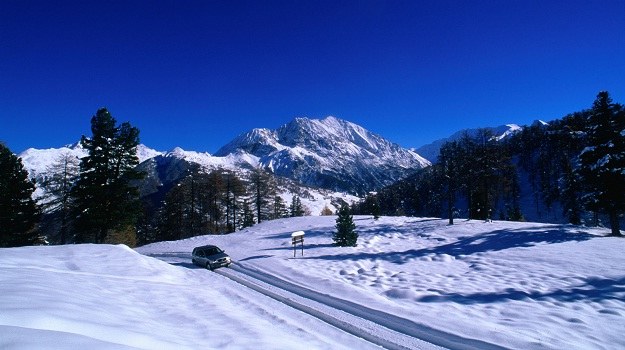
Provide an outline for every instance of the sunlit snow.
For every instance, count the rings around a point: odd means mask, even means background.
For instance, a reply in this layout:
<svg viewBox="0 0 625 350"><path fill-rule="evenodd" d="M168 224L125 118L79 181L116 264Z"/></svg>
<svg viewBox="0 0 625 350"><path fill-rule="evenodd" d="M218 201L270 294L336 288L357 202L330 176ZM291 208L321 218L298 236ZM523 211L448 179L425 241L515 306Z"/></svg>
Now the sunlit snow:
<svg viewBox="0 0 625 350"><path fill-rule="evenodd" d="M0 249L0 349L137 348L141 349L220 348L249 349L299 349L377 348L361 337L369 333L410 348L437 348L412 338L416 336L452 348L466 348L471 341L479 347L500 347L518 349L625 349L622 327L625 319L625 239L601 236L608 230L532 223L461 221L450 227L441 219L355 217L359 239L357 248L341 248L331 245L336 217L306 217L269 221L230 235L196 237L181 241L157 243L132 250L123 246L81 245ZM193 247L213 243L226 250L236 264L213 272L192 265L189 257ZM326 314L352 323L357 337L319 320ZM293 259L291 234L302 229L305 233L304 252ZM259 276L267 282L275 297L268 297L232 279L260 287ZM290 307L291 300L306 306L309 313ZM377 327L366 318L372 318L388 327ZM341 300L355 303L347 310Z"/></svg>

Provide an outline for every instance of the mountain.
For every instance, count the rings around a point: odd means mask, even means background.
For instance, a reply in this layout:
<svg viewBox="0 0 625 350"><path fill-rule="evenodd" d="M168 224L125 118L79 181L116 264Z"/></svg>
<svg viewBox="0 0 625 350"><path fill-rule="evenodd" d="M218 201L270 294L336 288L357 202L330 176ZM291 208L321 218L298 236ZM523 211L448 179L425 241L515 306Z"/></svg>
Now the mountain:
<svg viewBox="0 0 625 350"><path fill-rule="evenodd" d="M87 156L87 153L78 142L73 144L64 146L60 148L38 149L30 148L19 154L25 168L28 172L30 177L34 179L38 179L46 175L50 168L64 156L67 155L72 156L78 160L83 157ZM140 163L163 153L155 150L154 150L142 144L137 147L137 153Z"/></svg>
<svg viewBox="0 0 625 350"><path fill-rule="evenodd" d="M501 140L523 129L521 127L515 124L501 125L503 126L471 129L467 129L456 132L449 137L440 139L416 149L415 152L419 154L432 163L436 163L440 149L444 143L458 140L466 134L473 136L477 135L478 131L485 129L491 131L495 139Z"/></svg>
<svg viewBox="0 0 625 350"><path fill-rule="evenodd" d="M275 130L263 129L254 129L237 137L218 151L215 155L184 150L176 148L169 152L160 152L142 145L138 147L140 170L148 172L148 183L142 185L146 193L151 193L164 184L177 180L193 162L206 170L225 169L233 171L247 171L258 167L262 167L280 177L292 180L304 186L360 195L393 183L430 164L427 160L415 152L401 147L353 123L333 117L322 119L297 118ZM57 149L36 150L31 148L19 155L32 178L44 177L48 168L66 153L78 159L87 154L78 143Z"/></svg>
<svg viewBox="0 0 625 350"><path fill-rule="evenodd" d="M263 129L254 129L237 137L219 150L215 155L224 157L235 154L243 155L248 154L258 159L258 165L271 171L276 175L296 180L305 185L358 194L363 194L390 184L413 173L414 171L430 165L428 161L415 152L401 147L353 123L330 116L323 119L296 118L289 123L275 130Z"/></svg>
<svg viewBox="0 0 625 350"><path fill-rule="evenodd" d="M180 148L176 148L172 151L159 154L139 164L138 169L146 173L146 177L139 185L141 196L157 207L169 190L177 183L191 172L193 168L198 166L205 172L217 170L225 170L233 172L242 179L248 179L251 171L259 165L258 158L245 152L240 151L220 157L198 152L184 150ZM327 206L334 211L338 208L341 200L352 202L359 199L355 196L320 188L311 188L292 179L277 177L277 192L286 203L290 203L294 195L298 195L303 205L314 215L319 215L323 208Z"/></svg>

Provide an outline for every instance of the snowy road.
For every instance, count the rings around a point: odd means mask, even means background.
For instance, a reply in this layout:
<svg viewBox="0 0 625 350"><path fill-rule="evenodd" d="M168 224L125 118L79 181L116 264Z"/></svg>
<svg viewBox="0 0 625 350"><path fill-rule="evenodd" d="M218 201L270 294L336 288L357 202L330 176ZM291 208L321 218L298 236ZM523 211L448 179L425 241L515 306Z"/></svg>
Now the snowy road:
<svg viewBox="0 0 625 350"><path fill-rule="evenodd" d="M449 349L467 350L472 349L488 349L497 350L505 348L477 340L464 338L419 324L407 319L345 300L288 282L275 276L248 267L236 262L229 268L216 269L215 272L255 291L323 321L341 330L387 349L420 349L424 350ZM173 253L156 256L165 261L176 265L180 265L189 260L190 256L186 254L177 254Z"/></svg>
<svg viewBox="0 0 625 350"><path fill-rule="evenodd" d="M388 349L479 349L503 349L502 347L476 340L463 338L418 324L412 321L382 311L376 310L306 288L294 284L265 273L246 268L239 264L235 263L228 269L215 270L220 274L256 291L313 316L342 330Z"/></svg>
<svg viewBox="0 0 625 350"><path fill-rule="evenodd" d="M408 320L309 289L283 280L277 277L255 270L247 268L241 264L236 262L229 268L216 269L214 272L231 280L243 286L292 308L314 317L349 334L363 339L386 349L397 350L416 349L414 350L467 349L501 349L489 344L465 339L455 338L448 334L441 336L441 332L434 330L427 329ZM151 255L175 266L199 269L190 263L190 254L182 253L162 253ZM207 269L206 274L214 273ZM443 346L434 345L434 341ZM421 339L429 339L429 342Z"/></svg>

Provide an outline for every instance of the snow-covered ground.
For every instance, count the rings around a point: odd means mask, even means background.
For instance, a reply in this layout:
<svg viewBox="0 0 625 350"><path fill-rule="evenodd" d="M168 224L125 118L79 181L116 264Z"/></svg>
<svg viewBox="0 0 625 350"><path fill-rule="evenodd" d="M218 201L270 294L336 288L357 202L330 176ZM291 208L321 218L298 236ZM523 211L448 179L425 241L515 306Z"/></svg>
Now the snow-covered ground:
<svg viewBox="0 0 625 350"><path fill-rule="evenodd" d="M342 248L332 246L335 217L306 217L269 221L230 235L196 237L181 241L157 243L132 250L123 246L85 245L0 249L0 349L59 348L116 348L167 349L172 348L353 349L377 348L377 344L392 348L436 349L438 345L451 348L577 349L625 349L623 330L625 318L625 239L602 237L608 230L530 223L459 221L452 227L440 219L384 217L376 221L369 217L354 217L360 237L358 247ZM227 251L236 264L212 272L192 265L189 258L192 247L214 243ZM290 240L292 231L305 230L304 256L299 249L294 259ZM418 336L436 346L413 339Z"/></svg>

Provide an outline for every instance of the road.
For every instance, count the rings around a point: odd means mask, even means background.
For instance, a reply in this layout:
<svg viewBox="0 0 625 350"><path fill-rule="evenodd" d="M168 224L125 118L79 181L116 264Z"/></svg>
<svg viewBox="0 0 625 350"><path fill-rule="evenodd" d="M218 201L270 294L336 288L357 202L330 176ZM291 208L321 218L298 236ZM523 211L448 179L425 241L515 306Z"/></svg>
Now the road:
<svg viewBox="0 0 625 350"><path fill-rule="evenodd" d="M241 263L235 262L228 268L217 268L214 272L256 292L316 318L345 332L368 341L385 349L398 350L414 349L419 350L439 350L444 349L467 350L479 349L494 350L502 350L502 347L478 340L465 338L438 330L395 315L378 310L314 290L246 266ZM175 254L160 254L152 256L172 264L183 267L191 267L190 260L190 254Z"/></svg>

